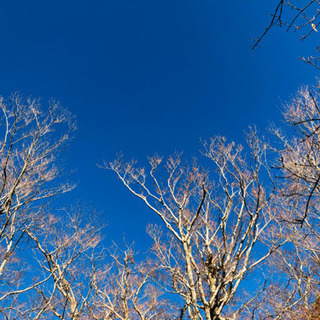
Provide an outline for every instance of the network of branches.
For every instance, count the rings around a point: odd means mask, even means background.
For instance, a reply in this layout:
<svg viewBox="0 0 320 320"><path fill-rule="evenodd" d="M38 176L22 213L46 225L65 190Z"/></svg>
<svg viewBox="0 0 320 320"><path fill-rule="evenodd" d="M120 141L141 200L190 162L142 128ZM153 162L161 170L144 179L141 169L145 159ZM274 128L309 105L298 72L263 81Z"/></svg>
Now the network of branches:
<svg viewBox="0 0 320 320"><path fill-rule="evenodd" d="M293 0L286 1L284 0L278 1L273 13L271 15L271 19L264 31L259 37L253 40L253 49L260 45L264 37L275 27L281 27L288 31L293 31L298 33L301 40L305 40L314 33L318 32L320 21L319 17L320 13L320 1L316 0L303 0L305 1ZM303 57L302 60L309 64L314 66L319 70L318 62L320 58L319 54L320 52L320 47L316 46L316 55L313 56Z"/></svg>
<svg viewBox="0 0 320 320"><path fill-rule="evenodd" d="M136 253L133 245L115 244L111 247L105 247L106 229L98 224L99 214L83 205L72 205L61 207L53 200L76 187L67 180L58 158L76 128L74 117L57 102L51 101L45 109L38 99L25 99L18 95L0 99L0 318L8 320L52 319L69 320L161 320L165 319L194 320L315 320L320 318L320 115L319 101L320 89L319 84L314 87L302 87L293 99L283 106L284 125L272 127L270 136L262 138L256 129L250 129L246 137L246 145L241 145L219 136L203 142L199 158L189 162L180 153L167 157L151 156L146 167L120 157L99 166L110 171L121 181L128 192L139 199L158 219L160 225L149 225L146 231L152 241L152 248L145 248L145 253ZM281 26L301 33L303 40L317 30L320 20L319 1L288 1L280 0L264 33L255 41L255 48L272 27ZM309 57L305 61L317 67L318 57Z"/></svg>
<svg viewBox="0 0 320 320"><path fill-rule="evenodd" d="M147 231L153 242L152 248L145 248L148 254L137 254L132 245L115 245L111 248L105 248L103 238L105 231L98 224L97 213L82 206L59 208L54 206L52 199L58 195L72 190L74 186L63 181L62 168L57 165L59 152L63 150L76 126L73 116L53 101L45 111L36 99L24 99L16 95L8 99L1 98L1 120L0 168L1 176L0 203L0 314L3 319L114 319L129 320L174 319L211 320L244 319L296 319L316 319L318 309L319 285L320 209L319 205L320 147L319 139L320 115L318 104L318 88L300 88L295 98L284 107L284 119L293 131L288 135L283 134L281 128L273 128L273 136L268 143L252 128L248 134L246 147L216 136L203 144L200 159L189 164L179 153L167 158L155 156L149 158L149 169L138 166L135 161L127 162L121 157L102 166L114 172L132 194L140 199L161 221L161 225L150 225Z"/></svg>

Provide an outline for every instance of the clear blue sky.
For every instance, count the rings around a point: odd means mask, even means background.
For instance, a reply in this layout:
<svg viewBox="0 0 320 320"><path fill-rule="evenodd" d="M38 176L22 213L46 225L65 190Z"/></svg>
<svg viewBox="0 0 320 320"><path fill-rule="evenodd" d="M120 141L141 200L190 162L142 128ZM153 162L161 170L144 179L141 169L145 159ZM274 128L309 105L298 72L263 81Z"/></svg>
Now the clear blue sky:
<svg viewBox="0 0 320 320"><path fill-rule="evenodd" d="M64 198L66 202L77 199L88 201L99 210L104 211L102 220L109 225L107 237L120 242L124 233L129 242L135 240L139 248L146 240L145 229L147 223L157 221L151 213L121 185L113 175L96 167L105 159L112 160L119 151L144 163L147 155L157 153L166 155L184 149L186 158L196 155L200 147L199 139L219 134L241 143L244 128L255 123L262 130L268 126L268 121L279 121L281 102L287 100L301 84L313 83L317 72L297 59L311 52L319 34L312 33L311 38L301 44L296 34L274 29L262 43L262 47L252 51L249 39L262 33L269 20L277 1L263 0L231 0L227 1L205 0L78 0L32 1L0 0L0 94L6 96L17 90L26 96L42 97L44 103L52 97L59 100L77 116L79 129L64 157L67 168L75 171L73 178L79 185L71 195Z"/></svg>

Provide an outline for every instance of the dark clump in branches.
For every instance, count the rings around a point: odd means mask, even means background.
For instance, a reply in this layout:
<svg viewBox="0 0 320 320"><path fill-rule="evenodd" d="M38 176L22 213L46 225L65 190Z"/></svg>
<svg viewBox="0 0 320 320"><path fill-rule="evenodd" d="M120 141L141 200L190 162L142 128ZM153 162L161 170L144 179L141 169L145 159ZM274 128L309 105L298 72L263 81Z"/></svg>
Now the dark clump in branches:
<svg viewBox="0 0 320 320"><path fill-rule="evenodd" d="M57 156L65 146L75 126L71 114L52 103L46 111L41 110L38 100L25 100L17 96L9 100L1 100L0 132L2 136L0 143L0 314L4 319L117 320L153 320L170 319L213 320L264 319L268 320L317 319L319 315L320 251L320 129L319 87L313 88L303 87L285 107L284 118L292 130L273 128L272 143L260 138L256 130L251 130L247 136L247 148L218 136L203 143L201 158L190 163L184 161L181 154L176 154L165 159L159 156L150 157L148 168L139 167L135 161L127 162L121 157L105 164L104 168L113 171L131 193L142 201L159 220L160 225L149 225L147 231L154 243L148 255L138 255L130 245L121 250L116 244L110 249L103 248L102 229L97 225L95 212L79 207L55 210L48 201L57 195L71 190L74 186L61 182L61 168L57 164Z"/></svg>
<svg viewBox="0 0 320 320"><path fill-rule="evenodd" d="M231 306L237 302L241 282L256 268L266 261L283 243L281 227L275 219L272 212L275 205L273 199L274 189L265 188L260 176L271 174L266 165L266 155L267 145L257 137L253 130L248 136L249 154L245 155L243 147L234 143L227 143L225 138L217 137L204 144L203 153L211 165L209 170L204 170L195 160L191 166L184 164L179 154L171 157L165 161L159 156L149 158L150 166L149 170L137 167L134 161L127 163L119 159L106 164L106 168L115 172L123 183L135 196L139 198L162 220L165 230L155 226L149 227L148 232L154 241L153 252L159 264L158 268L161 275L160 283L168 292L176 294L183 302L181 311L192 320L206 319L211 320L218 320L241 317L242 313L255 298L239 301L236 308ZM258 243L263 250L257 255L254 249Z"/></svg>

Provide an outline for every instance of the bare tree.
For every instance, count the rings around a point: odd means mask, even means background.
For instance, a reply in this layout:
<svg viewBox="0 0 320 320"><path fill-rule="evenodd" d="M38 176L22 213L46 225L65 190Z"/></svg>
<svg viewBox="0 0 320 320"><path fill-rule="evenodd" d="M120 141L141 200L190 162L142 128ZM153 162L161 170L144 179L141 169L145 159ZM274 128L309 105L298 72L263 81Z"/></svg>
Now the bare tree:
<svg viewBox="0 0 320 320"><path fill-rule="evenodd" d="M318 210L316 205L319 194L320 168L319 170L320 151L319 147L320 113L317 101L319 93L317 87L313 91L306 87L302 87L299 91L296 97L287 105L284 115L286 122L290 124L294 131L294 135L289 138L278 129L272 129L275 134L282 143L282 148L278 151L280 159L279 163L276 167L279 171L278 178L283 181L281 194L286 198L293 202L293 207L297 207L302 206L304 209L300 211L295 209L297 215L294 219L295 223L303 224L306 220L308 213L312 210L315 214L310 222L310 224L317 215Z"/></svg>
<svg viewBox="0 0 320 320"><path fill-rule="evenodd" d="M137 168L134 162L126 163L119 159L104 166L114 171L129 190L136 196L143 200L148 207L159 216L169 234L151 228L149 232L154 240L154 251L160 263L159 268L164 272L164 284L168 291L178 294L184 303L181 313L186 313L192 319L235 319L245 305L243 301L233 306L238 288L242 280L256 267L272 254L281 244L281 226L274 221L271 201L274 190L263 187L260 179L261 171L268 177L269 171L266 167L266 152L267 146L258 139L254 131L247 137L251 151L250 158L245 159L242 148L233 143L227 144L224 138L216 138L204 144L204 155L210 160L215 170L205 171L195 162L190 166L182 164L180 156L170 157L166 162L165 167L161 166L162 158L157 156L150 158L150 170L148 174L144 168ZM258 242L260 250L252 250Z"/></svg>
<svg viewBox="0 0 320 320"><path fill-rule="evenodd" d="M1 98L0 134L4 135L0 144L0 317L8 320L69 319L77 320L94 319L162 319L171 309L162 296L163 292L151 279L156 267L148 260L144 262L134 262L133 250L126 250L123 254L123 259L119 252L113 252L109 258L101 243L100 231L95 222L95 216L79 209L61 210L52 207L49 201L53 196L69 191L73 186L61 180L61 168L57 162L57 157L69 139L69 135L75 128L73 117L56 103L51 103L47 111L41 110L39 100L25 100L16 95L7 100Z"/></svg>
<svg viewBox="0 0 320 320"><path fill-rule="evenodd" d="M319 240L312 236L307 228L302 228L296 224L282 220L283 227L282 236L286 239L287 243L278 250L274 254L268 261L267 278L269 283L265 290L262 294L255 307L255 318L262 319L295 319L297 315L303 310L307 312L319 294L319 259L315 251L319 244ZM281 216L284 217L284 209L282 206L281 211ZM292 214L288 211L287 218L292 217Z"/></svg>
<svg viewBox="0 0 320 320"><path fill-rule="evenodd" d="M92 223L94 216L88 212L82 212L78 210L74 210L70 212L66 210L64 218L51 215L48 213L37 231L27 230L26 232L28 236L33 243L33 255L38 265L33 265L36 270L40 268L38 272L40 278L45 279L40 285L37 285L31 295L35 296L37 300L37 304L30 308L32 315L32 319L36 320L54 316L59 319L95 319L96 312L94 306L97 299L97 294L96 287L102 275L100 269L104 257L99 230L96 225Z"/></svg>
<svg viewBox="0 0 320 320"><path fill-rule="evenodd" d="M320 228L319 186L320 176L319 166L320 160L319 145L320 111L318 105L318 87L314 88L302 87L294 98L287 104L284 114L285 120L293 130L293 134L288 134L288 130L272 129L281 145L274 148L280 157L275 167L278 172L279 201L281 205L277 211L278 220L283 228L282 236L287 239L287 244L278 250L270 261L273 269L278 278L274 285L274 293L267 297L268 313L264 307L265 314L269 314L272 319L292 319L299 314L311 314L310 308L319 295L320 267L319 253Z"/></svg>
<svg viewBox="0 0 320 320"><path fill-rule="evenodd" d="M52 102L47 111L41 111L39 100L33 99L26 100L16 95L9 99L0 98L0 127L2 138L0 142L0 268L0 312L8 319L14 319L14 314L23 309L23 303L16 304L17 294L23 293L39 284L23 280L22 276L24 271L19 264L22 256L17 252L17 248L25 243L27 230L37 229L45 201L55 195L71 190L73 186L67 183L59 182L60 170L55 164L57 156L69 139L70 133L75 129L74 120L68 112L59 107L57 103ZM23 318L21 313L18 318Z"/></svg>
<svg viewBox="0 0 320 320"><path fill-rule="evenodd" d="M275 8L271 16L271 20L263 32L258 38L254 39L252 48L259 46L264 37L269 33L269 31L275 27L281 27L288 31L293 31L300 34L300 39L303 40L307 39L311 34L319 31L320 19L319 15L320 13L320 0L306 0L302 1L296 0L278 0ZM320 57L320 47L317 45L315 54L300 58L304 61L320 70L320 66L318 64Z"/></svg>
<svg viewBox="0 0 320 320"><path fill-rule="evenodd" d="M305 39L313 32L318 32L317 28L320 23L319 18L320 10L320 2L317 0L307 0L303 1L291 0L278 0L274 11L271 15L271 20L269 24L266 28L264 32L259 38L255 40L253 47L254 48L259 45L261 41L271 28L276 27L282 27L289 31L291 30L296 31L302 31L301 40Z"/></svg>
<svg viewBox="0 0 320 320"><path fill-rule="evenodd" d="M149 259L142 261L137 261L137 256L133 251L132 247L128 247L123 251L116 247L110 251L110 256L113 261L105 266L105 271L106 279L96 288L100 297L99 304L99 309L104 319L136 320L167 319L171 319L175 318L176 311L174 308L174 303L170 302L165 299L163 290L153 281L154 275L157 271L158 266L155 262Z"/></svg>

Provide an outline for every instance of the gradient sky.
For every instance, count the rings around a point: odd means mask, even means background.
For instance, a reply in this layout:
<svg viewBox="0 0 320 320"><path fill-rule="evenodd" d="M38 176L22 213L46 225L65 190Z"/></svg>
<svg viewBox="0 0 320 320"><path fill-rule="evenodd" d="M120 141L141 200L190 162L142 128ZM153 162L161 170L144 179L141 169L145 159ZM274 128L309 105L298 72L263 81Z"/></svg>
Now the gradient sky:
<svg viewBox="0 0 320 320"><path fill-rule="evenodd" d="M315 69L304 64L297 58L310 54L319 34L313 33L307 41L301 42L296 34L277 29L272 31L257 49L252 52L250 39L262 33L277 2L268 0L231 0L227 1L205 0L58 0L52 1L0 0L0 95L7 96L16 91L26 96L41 97L44 103L52 97L77 115L79 129L63 157L67 169L75 171L72 178L79 185L71 194L63 198L66 203L80 199L103 211L102 219L107 225L107 239L121 241L124 234L130 243L134 239L139 248L146 242L145 228L148 223L158 221L138 200L133 198L112 173L98 168L104 159L111 160L121 151L129 159L134 158L145 164L146 156L156 153L167 155L182 149L186 158L197 155L200 148L200 138L205 139L218 134L239 142L243 142L243 131L250 125L256 124L263 131L270 121L279 121L282 102L290 98L301 84L313 84L317 74Z"/></svg>

